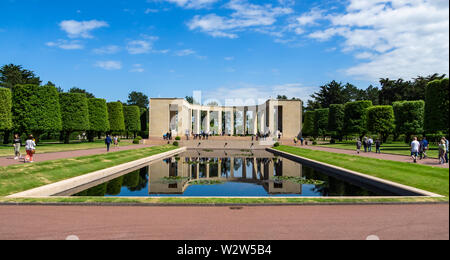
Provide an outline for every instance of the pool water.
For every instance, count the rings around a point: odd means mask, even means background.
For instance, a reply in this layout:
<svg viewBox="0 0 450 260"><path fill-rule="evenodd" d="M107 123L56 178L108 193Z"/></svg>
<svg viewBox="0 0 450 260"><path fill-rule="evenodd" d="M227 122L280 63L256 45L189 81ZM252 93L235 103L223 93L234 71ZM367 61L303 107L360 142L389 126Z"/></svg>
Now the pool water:
<svg viewBox="0 0 450 260"><path fill-rule="evenodd" d="M350 183L340 178L287 159L265 152L235 151L191 151L156 162L114 179L91 187L87 186L82 191L70 195L76 196L129 197L146 197L150 196L161 197L282 197L319 197L342 196L396 196L394 194L356 183Z"/></svg>

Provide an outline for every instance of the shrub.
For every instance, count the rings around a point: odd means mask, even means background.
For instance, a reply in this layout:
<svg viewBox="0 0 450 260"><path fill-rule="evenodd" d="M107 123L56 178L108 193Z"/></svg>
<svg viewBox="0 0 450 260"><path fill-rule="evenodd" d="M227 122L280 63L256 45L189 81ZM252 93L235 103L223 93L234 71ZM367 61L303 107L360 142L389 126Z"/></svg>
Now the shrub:
<svg viewBox="0 0 450 260"><path fill-rule="evenodd" d="M342 132L344 124L345 108L346 107L342 104L331 104L329 110L328 122L328 126L327 130L331 133L333 133L332 135L342 140Z"/></svg>
<svg viewBox="0 0 450 260"><path fill-rule="evenodd" d="M318 144L317 141L313 141L312 144L313 145L317 145Z"/></svg>
<svg viewBox="0 0 450 260"><path fill-rule="evenodd" d="M173 142L173 145L178 147L179 146L179 142L178 141L174 141L176 142Z"/></svg>
<svg viewBox="0 0 450 260"><path fill-rule="evenodd" d="M309 111L305 112L304 122L302 130L302 134L305 136L312 136L314 133L314 125L315 111Z"/></svg>
<svg viewBox="0 0 450 260"><path fill-rule="evenodd" d="M280 145L279 141L278 143L277 141L274 145L274 147L279 147Z"/></svg>
<svg viewBox="0 0 450 260"><path fill-rule="evenodd" d="M367 113L367 118L368 129L370 132L379 134L382 136L383 142L386 142L388 135L393 132L395 127L395 120L393 108L392 106L375 106L368 108Z"/></svg>
<svg viewBox="0 0 450 260"><path fill-rule="evenodd" d="M177 136L175 139L175 140L180 141L181 139L181 137Z"/></svg>
<svg viewBox="0 0 450 260"><path fill-rule="evenodd" d="M109 125L107 105L104 99L92 98L88 99L89 121L89 128L88 135L89 141L93 141L95 134L102 133L109 131Z"/></svg>
<svg viewBox="0 0 450 260"><path fill-rule="evenodd" d="M143 138L140 136L138 136L134 139L142 140Z"/></svg>
<svg viewBox="0 0 450 260"><path fill-rule="evenodd" d="M317 136L326 136L328 125L328 123L329 109L327 108L323 109L319 109L315 110L314 125L314 135Z"/></svg>
<svg viewBox="0 0 450 260"><path fill-rule="evenodd" d="M140 140L142 139L135 138L133 141L133 144L140 144Z"/></svg>
<svg viewBox="0 0 450 260"><path fill-rule="evenodd" d="M425 101L401 101L399 102L394 102L393 107L395 116L396 134L405 134L408 138L413 134L419 134L423 133L424 129L424 121Z"/></svg>
<svg viewBox="0 0 450 260"><path fill-rule="evenodd" d="M137 132L141 130L140 111L139 107L137 106L124 106L123 109L124 116L125 130L128 132L132 132L135 136Z"/></svg>

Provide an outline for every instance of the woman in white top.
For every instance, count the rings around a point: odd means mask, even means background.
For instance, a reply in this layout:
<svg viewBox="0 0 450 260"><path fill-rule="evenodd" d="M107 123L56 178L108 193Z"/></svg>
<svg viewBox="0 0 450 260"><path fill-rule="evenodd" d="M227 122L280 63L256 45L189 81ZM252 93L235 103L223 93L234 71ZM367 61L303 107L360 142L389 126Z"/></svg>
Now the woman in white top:
<svg viewBox="0 0 450 260"><path fill-rule="evenodd" d="M25 144L25 147L27 155L25 159L25 162L28 161L32 163L33 161L33 157L36 149L36 145L34 139L32 135L30 135Z"/></svg>

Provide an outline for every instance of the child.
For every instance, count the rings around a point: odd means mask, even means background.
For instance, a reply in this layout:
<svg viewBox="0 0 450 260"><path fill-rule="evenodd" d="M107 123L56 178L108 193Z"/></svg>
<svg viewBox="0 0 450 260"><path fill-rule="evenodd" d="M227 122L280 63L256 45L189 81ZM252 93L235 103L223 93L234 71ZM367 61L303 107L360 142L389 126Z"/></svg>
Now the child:
<svg viewBox="0 0 450 260"><path fill-rule="evenodd" d="M360 154L360 149L361 151L362 144L361 140L358 140L356 144L357 152L357 154Z"/></svg>
<svg viewBox="0 0 450 260"><path fill-rule="evenodd" d="M25 144L26 151L27 155L25 159L25 162L29 161L27 162L33 163L34 159L35 149L36 151L36 145L34 139L32 135L30 135Z"/></svg>

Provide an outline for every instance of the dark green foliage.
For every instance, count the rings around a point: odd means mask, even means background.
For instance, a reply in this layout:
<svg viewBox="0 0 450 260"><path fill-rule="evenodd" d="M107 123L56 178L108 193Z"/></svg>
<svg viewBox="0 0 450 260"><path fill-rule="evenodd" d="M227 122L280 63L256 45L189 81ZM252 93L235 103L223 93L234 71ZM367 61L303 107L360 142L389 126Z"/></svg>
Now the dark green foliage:
<svg viewBox="0 0 450 260"><path fill-rule="evenodd" d="M27 84L40 85L42 80L38 77L31 71L23 69L20 65L9 64L4 66L0 68L0 86L8 88L12 88L16 85L21 84Z"/></svg>
<svg viewBox="0 0 450 260"><path fill-rule="evenodd" d="M109 126L108 113L106 101L107 100L94 98L89 98L88 100L89 116L89 130L99 132L105 132L109 131Z"/></svg>
<svg viewBox="0 0 450 260"><path fill-rule="evenodd" d="M12 94L10 89L0 87L0 131L5 130L10 130L12 127Z"/></svg>
<svg viewBox="0 0 450 260"><path fill-rule="evenodd" d="M179 146L179 142L178 141L174 141L176 142L173 142L173 146L179 147L177 146Z"/></svg>
<svg viewBox="0 0 450 260"><path fill-rule="evenodd" d="M124 178L124 176L122 176L108 182L107 187L106 193L109 195L116 195L120 194Z"/></svg>
<svg viewBox="0 0 450 260"><path fill-rule="evenodd" d="M308 111L306 112L305 112L303 128L302 129L302 134L305 136L310 136L314 134L314 129L315 115L315 111Z"/></svg>
<svg viewBox="0 0 450 260"><path fill-rule="evenodd" d="M125 131L125 123L124 119L123 106L121 102L112 102L107 104L108 108L109 121L110 125L110 131L117 132L121 132Z"/></svg>
<svg viewBox="0 0 450 260"><path fill-rule="evenodd" d="M52 86L24 85L17 85L13 87L12 96L13 104L12 108L14 129L17 131L22 133L30 131L37 136L44 132L60 131L62 128L62 124L59 99L58 93L56 88Z"/></svg>
<svg viewBox="0 0 450 260"><path fill-rule="evenodd" d="M146 108L140 108L140 117L141 127L141 131L148 131L149 127L149 110Z"/></svg>
<svg viewBox="0 0 450 260"><path fill-rule="evenodd" d="M442 132L449 133L449 79L436 80L431 82L427 85L426 90L425 122L425 131L428 133L433 133Z"/></svg>
<svg viewBox="0 0 450 260"><path fill-rule="evenodd" d="M323 109L319 109L315 110L314 125L314 135L317 136L326 136L327 132L328 125L329 109L327 108Z"/></svg>
<svg viewBox="0 0 450 260"><path fill-rule="evenodd" d="M137 106L124 106L123 108L125 127L125 131L135 133L141 130L140 111L139 107Z"/></svg>
<svg viewBox="0 0 450 260"><path fill-rule="evenodd" d="M343 127L344 125L345 107L343 104L333 104L331 105L330 105L328 121L328 131L334 136L341 137L342 135Z"/></svg>
<svg viewBox="0 0 450 260"><path fill-rule="evenodd" d="M394 102L393 106L395 118L396 131L397 135L405 134L407 139L413 134L422 134L424 130L424 121L425 101L400 101L398 102Z"/></svg>
<svg viewBox="0 0 450 260"><path fill-rule="evenodd" d="M384 143L388 136L394 131L395 127L395 122L394 111L392 106L374 106L367 109L367 125L370 132L378 134L382 136Z"/></svg>
<svg viewBox="0 0 450 260"><path fill-rule="evenodd" d="M359 134L360 136L364 135L367 131L366 127L367 119L367 108L372 106L372 101L356 101L352 102L346 103L344 109L345 113L344 118L344 133L349 134Z"/></svg>
<svg viewBox="0 0 450 260"><path fill-rule="evenodd" d="M135 105L139 107L146 108L148 108L149 104L149 97L141 92L132 91L129 95L128 97L127 104L130 105Z"/></svg>
<svg viewBox="0 0 450 260"><path fill-rule="evenodd" d="M65 143L69 143L70 134L75 131L85 131L90 129L88 101L85 94L77 93L60 93L60 99L61 113L63 125L62 129L64 133L65 137Z"/></svg>

